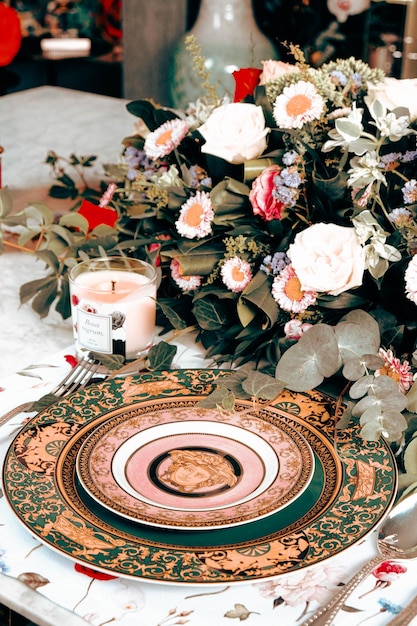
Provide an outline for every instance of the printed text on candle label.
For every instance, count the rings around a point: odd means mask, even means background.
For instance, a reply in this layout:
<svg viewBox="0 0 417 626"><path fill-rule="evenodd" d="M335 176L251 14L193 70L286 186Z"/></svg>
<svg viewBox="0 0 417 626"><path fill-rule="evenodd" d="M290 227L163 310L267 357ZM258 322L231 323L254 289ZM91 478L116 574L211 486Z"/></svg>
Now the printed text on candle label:
<svg viewBox="0 0 417 626"><path fill-rule="evenodd" d="M104 353L112 353L112 320L111 316L105 315L93 314L77 309L77 316L78 342L84 347L96 351Z"/></svg>

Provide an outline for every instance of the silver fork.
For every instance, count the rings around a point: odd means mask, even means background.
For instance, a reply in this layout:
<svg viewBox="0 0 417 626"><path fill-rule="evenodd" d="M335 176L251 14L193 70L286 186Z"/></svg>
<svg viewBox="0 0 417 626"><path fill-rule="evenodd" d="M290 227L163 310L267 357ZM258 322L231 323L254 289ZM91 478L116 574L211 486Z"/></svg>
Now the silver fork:
<svg viewBox="0 0 417 626"><path fill-rule="evenodd" d="M65 397L76 391L84 388L90 381L101 365L98 361L86 358L82 358L78 363L48 394L58 397ZM9 411L0 418L0 427L5 424L13 417L24 411L29 411L34 402L27 402L19 405Z"/></svg>

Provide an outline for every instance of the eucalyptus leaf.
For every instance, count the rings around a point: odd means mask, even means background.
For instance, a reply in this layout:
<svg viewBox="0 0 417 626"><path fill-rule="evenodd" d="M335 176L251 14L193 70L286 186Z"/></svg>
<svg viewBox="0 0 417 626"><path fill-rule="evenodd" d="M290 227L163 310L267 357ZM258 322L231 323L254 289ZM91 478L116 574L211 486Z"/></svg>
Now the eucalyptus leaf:
<svg viewBox="0 0 417 626"><path fill-rule="evenodd" d="M341 364L339 358L337 343L332 327L322 324L318 324L307 331L296 344L289 348L282 356L277 365L275 374L277 379L283 382L286 387L294 391L306 391L314 388L321 384L325 377L329 377L337 372Z"/></svg>
<svg viewBox="0 0 417 626"><path fill-rule="evenodd" d="M256 371L243 382L243 388L252 398L260 398L268 400L272 400L276 398L285 386L279 381L269 376L258 371Z"/></svg>
<svg viewBox="0 0 417 626"><path fill-rule="evenodd" d="M360 357L354 357L347 360L344 364L342 371L343 376L348 380L353 381L357 380L366 374L366 370L365 363Z"/></svg>
<svg viewBox="0 0 417 626"><path fill-rule="evenodd" d="M364 354L370 353L378 351L380 343L376 341L373 333L369 333L368 329L356 323L347 321L338 323L335 327L335 331L342 361L345 363L353 357L360 357Z"/></svg>
<svg viewBox="0 0 417 626"><path fill-rule="evenodd" d="M349 393L351 398L356 399L360 398L368 393L379 394L394 393L398 392L398 385L393 379L385 375L375 376L372 374L365 376L354 383L350 389Z"/></svg>
<svg viewBox="0 0 417 626"><path fill-rule="evenodd" d="M222 406L226 411L230 413L234 411L235 401L235 395L227 388L218 387L207 396L197 402L197 406L200 406L207 409L216 409Z"/></svg>

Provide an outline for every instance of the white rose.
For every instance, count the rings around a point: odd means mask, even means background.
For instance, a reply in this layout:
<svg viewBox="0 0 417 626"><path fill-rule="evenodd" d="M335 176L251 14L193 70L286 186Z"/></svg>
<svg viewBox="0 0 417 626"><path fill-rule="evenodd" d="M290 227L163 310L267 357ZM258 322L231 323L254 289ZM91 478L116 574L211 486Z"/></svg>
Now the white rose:
<svg viewBox="0 0 417 626"><path fill-rule="evenodd" d="M361 286L365 265L365 254L354 228L340 226L332 224L318 223L297 234L293 244L289 246L288 254L303 290L310 290L335 296L351 288Z"/></svg>
<svg viewBox="0 0 417 626"><path fill-rule="evenodd" d="M384 81L374 85L368 84L368 94L365 100L368 107L372 105L375 100L379 100L390 111L398 107L405 107L409 109L411 121L417 119L417 79L408 79L398 80L394 78L387 77Z"/></svg>
<svg viewBox="0 0 417 626"><path fill-rule="evenodd" d="M234 164L241 164L248 160L257 158L263 153L267 146L266 137L269 131L265 126L265 118L261 107L253 104L245 103L231 103L219 107L214 110L207 120L198 130L206 141L202 148L202 152L216 156Z"/></svg>

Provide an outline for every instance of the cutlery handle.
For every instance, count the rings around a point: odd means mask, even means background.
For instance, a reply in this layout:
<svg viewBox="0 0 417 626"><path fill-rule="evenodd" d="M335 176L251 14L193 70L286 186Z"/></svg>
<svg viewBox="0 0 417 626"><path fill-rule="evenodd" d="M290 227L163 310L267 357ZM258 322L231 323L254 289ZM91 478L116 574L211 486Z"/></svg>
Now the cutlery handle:
<svg viewBox="0 0 417 626"><path fill-rule="evenodd" d="M355 589L370 573L375 567L386 559L383 555L378 555L366 563L362 567L330 600L327 604L320 608L311 616L304 621L301 626L330 626L339 610L341 609L346 600Z"/></svg>
<svg viewBox="0 0 417 626"><path fill-rule="evenodd" d="M390 626L407 626L413 619L417 614L417 597L415 597L394 619L389 622Z"/></svg>

